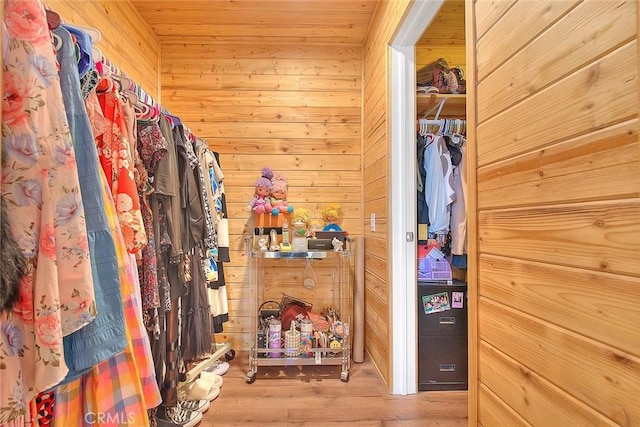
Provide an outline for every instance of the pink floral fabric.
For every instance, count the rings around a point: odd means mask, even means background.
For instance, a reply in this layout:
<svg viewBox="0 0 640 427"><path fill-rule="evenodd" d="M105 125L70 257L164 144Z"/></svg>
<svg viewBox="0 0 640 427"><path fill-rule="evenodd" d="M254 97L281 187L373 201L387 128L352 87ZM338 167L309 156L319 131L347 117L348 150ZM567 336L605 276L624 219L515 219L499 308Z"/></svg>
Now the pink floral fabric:
<svg viewBox="0 0 640 427"><path fill-rule="evenodd" d="M48 29L43 5L40 0L6 0L4 21L9 35L8 50L3 72L2 127L3 162L1 191L7 202L7 215L14 238L29 261L20 286L20 299L12 311L0 314L0 424L29 417L29 403L39 392L49 389L61 381L68 371L64 361L62 338L84 326L95 318L96 310L84 215L73 148L65 113L51 35Z"/></svg>

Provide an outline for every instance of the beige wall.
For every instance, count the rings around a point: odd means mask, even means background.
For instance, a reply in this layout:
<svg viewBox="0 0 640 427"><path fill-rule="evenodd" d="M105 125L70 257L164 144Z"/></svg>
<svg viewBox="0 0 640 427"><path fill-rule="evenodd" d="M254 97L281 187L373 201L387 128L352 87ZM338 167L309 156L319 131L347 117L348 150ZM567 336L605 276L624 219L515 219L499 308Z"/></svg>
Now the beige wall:
<svg viewBox="0 0 640 427"><path fill-rule="evenodd" d="M638 89L637 4L633 1L543 1L475 2L474 60L476 64L477 139L477 294L472 303L476 305L475 336L477 374L471 381L477 396L477 421L483 425L640 425L640 304L640 153L638 139Z"/></svg>
<svg viewBox="0 0 640 427"><path fill-rule="evenodd" d="M224 266L229 296L229 321L216 339L231 342L236 349L247 349L251 339L249 328L254 313L250 312L249 281L242 237L251 234L254 224L251 214L244 209L254 192L254 181L260 177L261 168L267 166L284 173L289 177L288 202L294 206L310 209L314 219L321 222L321 210L325 204L336 202L341 204L345 217L341 225L353 236L362 234L361 191L361 101L362 47L349 45L280 45L238 42L202 44L162 44L162 85L163 105L179 117L219 155L224 174L230 224L231 263ZM323 298L321 288L310 292L301 285L302 268L281 270L272 264L268 274L278 274L283 287L273 293L279 297L283 293L318 302ZM316 264L319 274L328 274L330 270Z"/></svg>

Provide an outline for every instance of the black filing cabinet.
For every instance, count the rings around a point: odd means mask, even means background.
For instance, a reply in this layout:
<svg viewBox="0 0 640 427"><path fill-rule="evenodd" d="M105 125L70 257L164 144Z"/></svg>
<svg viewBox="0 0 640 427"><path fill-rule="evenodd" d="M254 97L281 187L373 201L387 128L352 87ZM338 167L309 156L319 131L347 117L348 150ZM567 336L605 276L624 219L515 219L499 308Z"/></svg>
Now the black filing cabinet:
<svg viewBox="0 0 640 427"><path fill-rule="evenodd" d="M468 386L467 311L467 288L466 283L454 280L437 282L418 282L418 390L467 390Z"/></svg>

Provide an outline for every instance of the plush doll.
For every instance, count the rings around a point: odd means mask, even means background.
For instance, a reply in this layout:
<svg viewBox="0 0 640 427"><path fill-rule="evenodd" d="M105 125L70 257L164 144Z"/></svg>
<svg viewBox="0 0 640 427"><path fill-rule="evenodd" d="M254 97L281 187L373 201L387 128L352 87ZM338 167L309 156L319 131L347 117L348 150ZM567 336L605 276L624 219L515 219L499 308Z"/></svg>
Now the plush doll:
<svg viewBox="0 0 640 427"><path fill-rule="evenodd" d="M271 182L271 186L270 203L272 208L271 213L272 215L277 216L280 212L285 213L290 213L294 210L293 206L289 205L287 201L288 187L288 181L285 175L281 173L274 173Z"/></svg>
<svg viewBox="0 0 640 427"><path fill-rule="evenodd" d="M322 211L322 217L325 223L323 231L342 231L342 229L338 224L342 218L342 213L340 204L334 203L325 206Z"/></svg>
<svg viewBox="0 0 640 427"><path fill-rule="evenodd" d="M269 197L272 187L271 179L273 176L273 171L269 168L265 167L262 171L262 176L255 181L255 194L247 206L247 210L250 210L259 215L272 212L272 208Z"/></svg>
<svg viewBox="0 0 640 427"><path fill-rule="evenodd" d="M303 237L307 237L309 229L310 229L311 215L309 210L304 208L296 208L293 213L291 217L292 231L292 236ZM303 233L301 230L304 230L304 235Z"/></svg>

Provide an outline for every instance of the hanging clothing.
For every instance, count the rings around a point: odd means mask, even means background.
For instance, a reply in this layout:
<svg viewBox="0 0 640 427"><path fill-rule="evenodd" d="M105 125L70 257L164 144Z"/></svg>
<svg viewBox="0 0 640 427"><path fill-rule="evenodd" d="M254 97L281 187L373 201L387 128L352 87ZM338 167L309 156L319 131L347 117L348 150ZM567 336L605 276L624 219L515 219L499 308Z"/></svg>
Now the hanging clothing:
<svg viewBox="0 0 640 427"><path fill-rule="evenodd" d="M161 401L160 393L155 377L149 343L143 326L135 278L137 277L136 265L127 254L127 250L117 216L115 204L107 186L106 178L101 174L105 211L115 240L123 300L127 335L125 350L96 366L92 370L75 381L56 387L55 421L57 425L84 425L84 416L89 413L103 413L108 425L115 425L110 420L117 420L116 425L149 425L147 410L159 405ZM102 425L96 420L92 420L94 425Z"/></svg>
<svg viewBox="0 0 640 427"><path fill-rule="evenodd" d="M74 146L82 199L85 213L93 280L98 313L96 319L85 327L64 338L65 360L70 370L64 381L70 381L100 362L107 359L124 349L126 341L120 284L114 241L109 229L100 187L99 165L94 138L82 96L73 40L70 33L64 27L58 27L52 31L62 42L57 54L60 70L61 86L66 113Z"/></svg>
<svg viewBox="0 0 640 427"><path fill-rule="evenodd" d="M4 19L9 37L8 49L3 72L3 169L2 194L7 200L7 214L13 237L28 260L25 274L20 285L20 298L13 311L0 315L0 328L3 338L0 342L0 353L5 354L0 369L0 422L16 421L27 415L30 402L40 392L58 384L67 375L62 338L86 325L96 317L96 309L86 227L74 152L65 113L50 32L48 28L43 3L38 0L6 0L4 6Z"/></svg>
<svg viewBox="0 0 640 427"><path fill-rule="evenodd" d="M228 223L226 201L224 187L224 174L219 164L219 154L207 149L203 140L199 147L200 149L199 156L202 164L207 165L207 170L208 184L211 189L211 203L215 211L214 215L217 234L217 267L218 275L217 280L208 283L208 299L210 307L212 319L212 331L216 333L223 333L223 324L228 321L228 301L225 283L224 268L224 262L230 262L229 249L229 240Z"/></svg>
<svg viewBox="0 0 640 427"><path fill-rule="evenodd" d="M105 173L115 201L118 214L118 219L121 225L126 246L129 253L136 253L147 244L147 238L140 209L138 194L133 172L133 159L130 152L130 146L126 138L127 133L125 120L120 100L117 93L115 83L108 78L104 78L98 85L98 97L103 113L109 124L106 132L96 137L97 148L100 162Z"/></svg>
<svg viewBox="0 0 640 427"><path fill-rule="evenodd" d="M191 277L186 283L189 291L182 299L184 321L182 329L182 358L186 361L191 361L211 351L210 309L206 294L207 281L204 275L202 261L208 248L212 224L211 217L207 217L205 206L202 172L192 144L185 135L183 126L177 124L174 128L174 139L178 148L178 165L181 187L181 205L183 213L183 249L191 256Z"/></svg>
<svg viewBox="0 0 640 427"><path fill-rule="evenodd" d="M426 178L425 159L425 153L427 144L433 141L433 135L418 135L417 142L417 223L429 225L429 209L425 199L425 182ZM426 243L426 237L425 241L422 243Z"/></svg>
<svg viewBox="0 0 640 427"><path fill-rule="evenodd" d="M438 234L446 234L449 232L450 220L450 205L455 199L455 192L453 188L452 165L450 156L444 138L440 135L435 135L432 142L427 145L425 149L425 154L424 165L426 172L425 185L425 200L428 207L429 217L429 233Z"/></svg>
<svg viewBox="0 0 640 427"><path fill-rule="evenodd" d="M461 160L454 170L453 179L454 181L453 188L456 194L456 200L453 202L451 210L451 252L454 256L467 254L467 201L468 193L466 172L467 152L466 143L462 143L459 147L461 154Z"/></svg>

